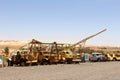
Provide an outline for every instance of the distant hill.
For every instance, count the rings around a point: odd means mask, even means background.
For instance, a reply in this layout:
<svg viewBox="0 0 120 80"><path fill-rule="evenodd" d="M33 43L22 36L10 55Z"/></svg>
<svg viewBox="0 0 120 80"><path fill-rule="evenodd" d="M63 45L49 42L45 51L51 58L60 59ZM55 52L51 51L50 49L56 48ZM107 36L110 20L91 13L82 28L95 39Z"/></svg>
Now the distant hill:
<svg viewBox="0 0 120 80"><path fill-rule="evenodd" d="M90 49L97 50L105 50L112 51L116 51L120 52L120 47L115 47L103 46L89 46Z"/></svg>
<svg viewBox="0 0 120 80"><path fill-rule="evenodd" d="M6 47L13 48L18 48L28 43L30 41L19 41L11 40L7 40L3 41L5 40L0 40L0 48L2 48L2 49Z"/></svg>

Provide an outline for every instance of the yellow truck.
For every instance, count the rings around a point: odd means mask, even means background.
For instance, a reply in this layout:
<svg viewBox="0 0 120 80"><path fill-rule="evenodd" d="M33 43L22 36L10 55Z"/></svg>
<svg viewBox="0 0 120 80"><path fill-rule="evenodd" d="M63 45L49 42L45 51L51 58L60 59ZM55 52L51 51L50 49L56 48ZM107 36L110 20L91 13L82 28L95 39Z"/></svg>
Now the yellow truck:
<svg viewBox="0 0 120 80"><path fill-rule="evenodd" d="M81 61L81 55L78 53L73 55L73 59L72 62L75 63L80 63Z"/></svg>
<svg viewBox="0 0 120 80"><path fill-rule="evenodd" d="M42 51L40 57L39 55L39 59L38 59L40 64L43 64L41 65L46 64L57 64L59 62L60 58L58 54L56 54L46 51Z"/></svg>
<svg viewBox="0 0 120 80"><path fill-rule="evenodd" d="M109 53L104 55L108 56L107 57L107 60L110 61L116 60L114 58L114 53Z"/></svg>
<svg viewBox="0 0 120 80"><path fill-rule="evenodd" d="M107 57L109 61L120 61L120 54L118 53L110 53L105 55L107 56Z"/></svg>
<svg viewBox="0 0 120 80"><path fill-rule="evenodd" d="M65 49L60 53L61 57L61 62L63 59L63 63L66 63L71 64L73 61L73 56L74 56L73 52L69 49Z"/></svg>

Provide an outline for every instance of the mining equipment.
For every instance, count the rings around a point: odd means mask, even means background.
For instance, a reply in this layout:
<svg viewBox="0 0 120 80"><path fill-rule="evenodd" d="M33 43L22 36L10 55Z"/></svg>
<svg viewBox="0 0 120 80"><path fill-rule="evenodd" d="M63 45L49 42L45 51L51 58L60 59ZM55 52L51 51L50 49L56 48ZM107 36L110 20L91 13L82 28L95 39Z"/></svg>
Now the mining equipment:
<svg viewBox="0 0 120 80"><path fill-rule="evenodd" d="M114 52L106 54L108 61L120 61L120 53L115 53Z"/></svg>
<svg viewBox="0 0 120 80"><path fill-rule="evenodd" d="M34 39L32 41L25 45L21 47L15 51L13 52L17 54L12 55L11 62L12 64L10 65L16 64L17 65L24 66L28 64L31 65L34 63L37 63L38 61L39 55L38 51L40 50L36 47L35 48L36 43L37 43L39 42L35 42ZM24 50L24 47L27 46L26 50ZM38 46L38 45L37 44L37 46Z"/></svg>
<svg viewBox="0 0 120 80"><path fill-rule="evenodd" d="M52 43L42 43L48 45L45 49L46 50L43 50L40 52L42 56L41 60L40 58L40 63L43 64L55 64L59 63L61 59L61 55L58 54L60 50L61 51L63 49L63 45L65 44L61 44L59 43L54 42Z"/></svg>
<svg viewBox="0 0 120 80"><path fill-rule="evenodd" d="M17 55L13 55L11 59L12 64L15 64L23 66L27 64L31 64L30 65L34 63L39 64L49 64L56 63L54 64L61 63L72 63L77 60L75 60L73 59L78 59L78 57L82 54L79 54L73 50L75 49L73 48L77 48L75 47L79 45L80 47L82 43L82 46L84 46L85 42L89 39L107 30L105 29L97 33L82 40L72 45L69 44L68 46L63 46L66 44L56 43L57 42L49 43L43 43L38 41L34 39L32 41L25 45L19 48L20 51L17 51ZM27 51L22 50L26 45L27 47ZM79 61L81 60L78 60L78 62ZM76 55L76 58L75 57Z"/></svg>
<svg viewBox="0 0 120 80"><path fill-rule="evenodd" d="M14 64L24 66L28 64L31 65L34 63L35 64L50 64L54 63L57 64L60 60L61 57L58 53L58 51L61 51L64 44L54 42L52 43L43 43L38 41L34 39L26 45L21 47L21 49L20 47L18 52L17 50L17 54L12 56L11 60L12 64ZM25 46L27 46L27 49L24 49Z"/></svg>
<svg viewBox="0 0 120 80"><path fill-rule="evenodd" d="M84 39L72 45L67 47L68 48L65 48L61 51L58 53L61 54L63 56L62 60L63 58L63 62L72 63L75 61L75 64L77 61L77 63L82 60L78 59L82 57L83 56L85 55L83 54L82 56L80 52L79 54L77 51L75 51L76 46L81 46L78 48L83 48L87 40L91 39L92 38L105 31L107 30L105 29L99 32ZM79 57L80 55L81 57Z"/></svg>

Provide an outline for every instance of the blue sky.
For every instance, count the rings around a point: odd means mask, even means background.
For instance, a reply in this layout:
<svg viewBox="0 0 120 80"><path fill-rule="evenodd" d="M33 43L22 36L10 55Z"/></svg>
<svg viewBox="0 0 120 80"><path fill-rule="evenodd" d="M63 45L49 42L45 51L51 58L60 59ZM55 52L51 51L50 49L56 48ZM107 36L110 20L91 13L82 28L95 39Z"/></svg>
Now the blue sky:
<svg viewBox="0 0 120 80"><path fill-rule="evenodd" d="M60 42L74 43L81 40L106 28L108 30L107 31L87 41L86 45L95 45L102 46L100 45L109 46L120 46L120 36L119 38L120 32L120 0L0 0L0 40L30 40L34 38L40 41L47 42L45 41L51 42L55 41Z"/></svg>

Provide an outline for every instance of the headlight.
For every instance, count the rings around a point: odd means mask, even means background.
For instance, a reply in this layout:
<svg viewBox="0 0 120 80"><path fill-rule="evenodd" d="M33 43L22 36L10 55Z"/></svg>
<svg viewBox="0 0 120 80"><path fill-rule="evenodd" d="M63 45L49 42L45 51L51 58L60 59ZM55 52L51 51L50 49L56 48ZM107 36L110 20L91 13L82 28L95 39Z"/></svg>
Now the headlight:
<svg viewBox="0 0 120 80"><path fill-rule="evenodd" d="M61 58L64 60L65 60L65 58Z"/></svg>

